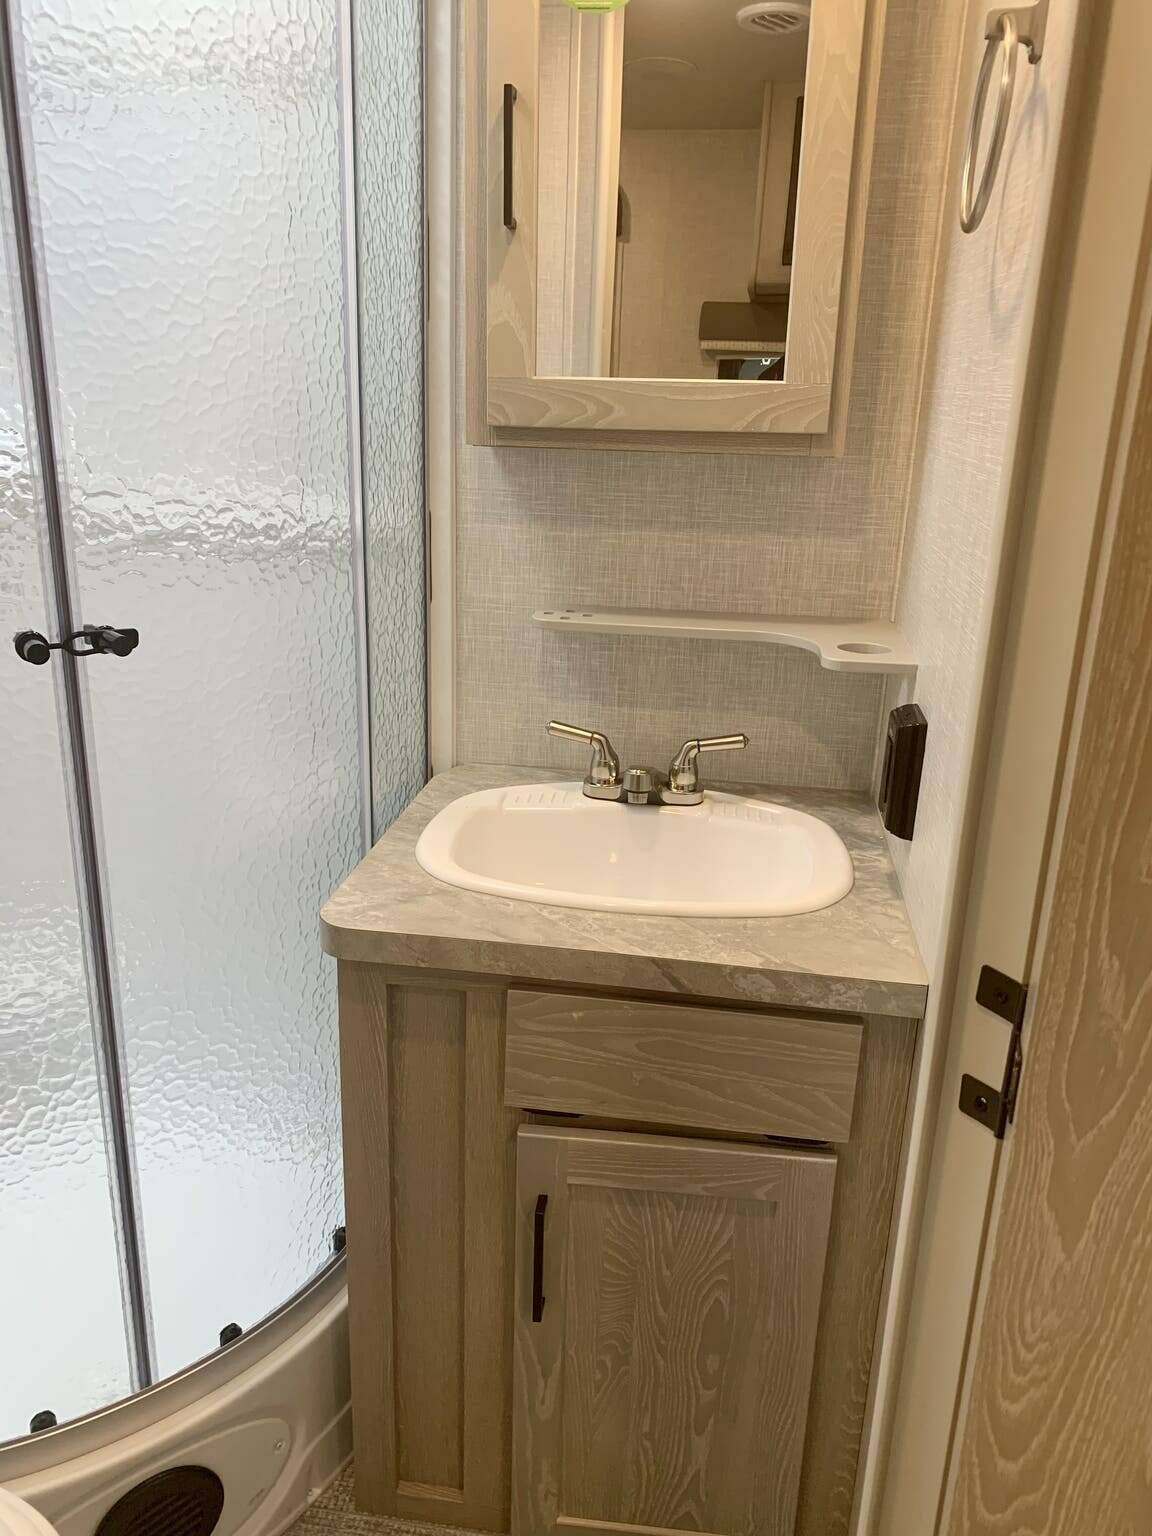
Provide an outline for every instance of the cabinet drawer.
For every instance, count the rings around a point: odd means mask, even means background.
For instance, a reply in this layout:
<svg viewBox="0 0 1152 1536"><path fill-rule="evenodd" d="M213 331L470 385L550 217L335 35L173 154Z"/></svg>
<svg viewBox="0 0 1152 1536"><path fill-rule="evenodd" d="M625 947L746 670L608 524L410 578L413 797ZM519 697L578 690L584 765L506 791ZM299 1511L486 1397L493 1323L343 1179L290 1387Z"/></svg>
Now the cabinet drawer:
<svg viewBox="0 0 1152 1536"><path fill-rule="evenodd" d="M697 1128L844 1142L850 1133L863 1025L852 1021L818 1016L792 1017L764 1013L511 989L508 996L505 1102L509 1105Z"/></svg>

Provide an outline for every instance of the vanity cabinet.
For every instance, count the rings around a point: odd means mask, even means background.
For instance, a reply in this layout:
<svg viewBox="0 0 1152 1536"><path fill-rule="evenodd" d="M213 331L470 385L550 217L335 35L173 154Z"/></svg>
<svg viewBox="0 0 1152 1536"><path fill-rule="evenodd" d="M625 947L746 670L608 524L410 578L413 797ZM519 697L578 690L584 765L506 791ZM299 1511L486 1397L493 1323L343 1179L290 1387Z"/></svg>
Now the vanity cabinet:
<svg viewBox="0 0 1152 1536"><path fill-rule="evenodd" d="M787 1010L421 970L342 959L338 964L357 1502L374 1512L531 1536L570 1526L615 1533L682 1530L719 1536L840 1536L849 1526L901 1151L916 1020Z"/></svg>

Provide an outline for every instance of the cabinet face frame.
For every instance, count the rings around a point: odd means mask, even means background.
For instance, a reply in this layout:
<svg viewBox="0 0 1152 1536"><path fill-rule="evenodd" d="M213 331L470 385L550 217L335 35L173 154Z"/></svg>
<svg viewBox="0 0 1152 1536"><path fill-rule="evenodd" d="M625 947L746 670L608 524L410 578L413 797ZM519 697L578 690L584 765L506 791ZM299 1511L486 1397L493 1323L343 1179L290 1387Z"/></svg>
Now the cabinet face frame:
<svg viewBox="0 0 1152 1536"><path fill-rule="evenodd" d="M509 1530L512 1363L517 1128L526 1111L504 1107L506 977L339 960L341 1065L357 1504L373 1513L503 1533ZM889 1269L889 1238L904 1150L918 1020L887 1015L866 1017L850 1140L836 1148L837 1175L794 1536L849 1536L861 1447L868 1430L873 1353ZM443 1349L441 1320L449 1312L460 1321L463 1351ZM552 988L552 977L513 984ZM457 1085L445 1097L432 1091L450 1080Z"/></svg>
<svg viewBox="0 0 1152 1536"><path fill-rule="evenodd" d="M470 173L481 182L484 226L480 239L465 240L477 265L485 315L478 339L485 356L469 360L483 399L483 416L488 429L579 433L585 441L599 433L786 435L795 440L829 432L841 308L854 315L859 266L846 261L850 193L864 157L857 154L857 111L869 0L815 0L810 31L785 376L782 382L541 377L536 375L536 120L538 0L467 0L472 21L464 68L478 90L480 119L466 146ZM506 83L516 84L512 201L517 228L504 229L503 142Z"/></svg>

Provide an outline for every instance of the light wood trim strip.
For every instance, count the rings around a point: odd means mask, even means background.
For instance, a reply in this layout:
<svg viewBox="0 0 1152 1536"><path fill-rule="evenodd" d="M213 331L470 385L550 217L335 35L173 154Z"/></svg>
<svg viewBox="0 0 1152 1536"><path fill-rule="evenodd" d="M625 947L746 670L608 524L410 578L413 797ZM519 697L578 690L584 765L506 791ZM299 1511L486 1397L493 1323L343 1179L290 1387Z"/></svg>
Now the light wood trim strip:
<svg viewBox="0 0 1152 1536"><path fill-rule="evenodd" d="M816 0L811 15L785 367L785 384L798 387L811 383L830 383L834 371L859 86L863 49L866 0ZM810 87L817 78L821 88L815 97Z"/></svg>
<svg viewBox="0 0 1152 1536"><path fill-rule="evenodd" d="M346 1255L349 1299L349 1331L355 1345L351 1351L351 1387L355 1413L355 1490L358 1505L376 1514L392 1513L397 1479L394 1398L392 1248L391 1199L381 1196L380 1171L391 1166L387 993L383 971L378 966L342 961L338 965L341 1088L345 1193L350 1233Z"/></svg>
<svg viewBox="0 0 1152 1536"><path fill-rule="evenodd" d="M539 1433L559 1435L563 1330L552 1323L564 1315L567 1268L558 1238L568 1230L567 1144L546 1133L517 1148L515 1283L513 1375L513 1425L511 1523L512 1536L540 1536L551 1528L556 1512L558 1467L553 1464L551 1485L547 1488L533 1475L534 1443ZM533 1223L536 1200L539 1193L548 1192L543 1281L547 1326L531 1322L529 1300L532 1294Z"/></svg>
<svg viewBox="0 0 1152 1536"><path fill-rule="evenodd" d="M524 447L569 450L676 452L722 454L807 456L811 455L842 456L844 449L845 410L836 408L838 386L834 386L829 430L826 434L705 432L696 430L687 432L610 430L588 430L577 428L534 429L490 426L485 422L484 443L496 447ZM470 426L468 442L479 440ZM848 392L840 391L841 399Z"/></svg>
<svg viewBox="0 0 1152 1536"><path fill-rule="evenodd" d="M476 1530L508 1530L514 1154L517 1115L502 1104L504 986L406 986L382 966L343 961L338 964L346 1195L349 1237L347 1249L357 1504L371 1513L460 1525Z"/></svg>
<svg viewBox="0 0 1152 1536"><path fill-rule="evenodd" d="M848 1536L851 1525L861 1442L866 1417L881 1298L888 1270L888 1255L896 1191L903 1158L909 1091L918 1030L918 1021L871 1017L867 1025L858 1086L858 1114L851 1141L838 1149L838 1175L817 1341L815 1369L795 1536Z"/></svg>
<svg viewBox="0 0 1152 1536"><path fill-rule="evenodd" d="M682 1193L705 1197L717 1195L761 1202L777 1202L789 1192L792 1175L791 1153L732 1143L717 1143L700 1139L582 1129L562 1131L528 1125L519 1132L523 1143L537 1136L563 1136L568 1144L568 1184L655 1192ZM811 1154L827 1161L829 1154L822 1151ZM810 1153L797 1150L794 1157L804 1159Z"/></svg>
<svg viewBox="0 0 1152 1536"><path fill-rule="evenodd" d="M827 431L831 398L831 381L796 383L599 378L521 378L493 375L488 378L488 419L491 426L554 429L567 427L588 430L630 430L698 433L711 430L735 433L776 431L793 434L815 434Z"/></svg>
<svg viewBox="0 0 1152 1536"><path fill-rule="evenodd" d="M840 1142L850 1137L863 1028L859 1022L815 1016L790 1017L765 1013L514 989L509 992L505 1100L511 1105L692 1127Z"/></svg>
<svg viewBox="0 0 1152 1536"><path fill-rule="evenodd" d="M683 1528L660 1526L650 1526L604 1520L593 1520L562 1515L557 1518L555 1524L557 1529L568 1529L584 1531L598 1531L626 1536L684 1536Z"/></svg>
<svg viewBox="0 0 1152 1536"><path fill-rule="evenodd" d="M507 1529L511 1443L512 1266L515 1236L515 1150L519 1115L502 1107L504 1060L504 992L494 989L470 989L466 994L465 1189L464 1264L464 1480L470 1506L483 1505L500 1512L496 1530Z"/></svg>
<svg viewBox="0 0 1152 1536"><path fill-rule="evenodd" d="M464 993L445 989L416 992L390 986L387 991L390 1162L378 1165L376 1199L390 1201L393 1239L390 1271L394 1309L393 1354L397 1485L460 1490L454 1497L463 1498L463 1429L465 1418L463 1371L465 1252L463 1245L465 1125ZM430 1120L436 1127L435 1137L427 1135Z"/></svg>
<svg viewBox="0 0 1152 1536"><path fill-rule="evenodd" d="M536 221L537 217L536 172L538 65L538 0L487 0L487 104L485 128L485 229L487 242L487 368L495 373L524 378L536 374ZM504 84L515 86L518 95L512 111L513 137L513 209L517 228L509 232L503 225L503 140Z"/></svg>

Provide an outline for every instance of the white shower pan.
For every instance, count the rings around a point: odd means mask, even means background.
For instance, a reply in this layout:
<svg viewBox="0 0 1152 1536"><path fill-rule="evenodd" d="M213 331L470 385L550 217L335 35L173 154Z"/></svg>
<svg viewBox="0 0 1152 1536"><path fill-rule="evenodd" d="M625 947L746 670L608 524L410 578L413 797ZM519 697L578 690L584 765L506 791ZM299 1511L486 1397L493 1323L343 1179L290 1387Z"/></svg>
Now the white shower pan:
<svg viewBox="0 0 1152 1536"><path fill-rule="evenodd" d="M0 1448L0 1484L43 1516L56 1536L92 1536L105 1512L135 1485L168 1468L190 1464L208 1467L222 1479L226 1500L213 1536L278 1536L299 1516L313 1494L336 1474L352 1453L347 1354L347 1301L342 1260L271 1318L225 1350L172 1379L93 1416ZM14 1526L18 1536L34 1536L35 1527ZM0 1509L0 1536L8 1534Z"/></svg>

